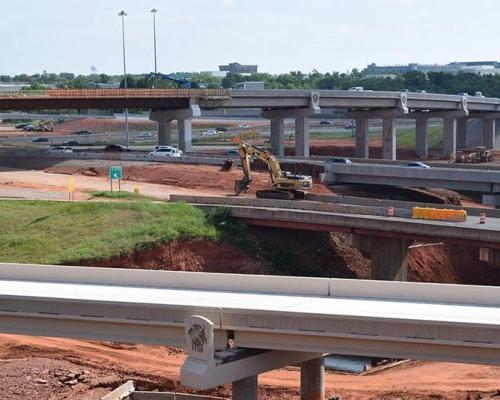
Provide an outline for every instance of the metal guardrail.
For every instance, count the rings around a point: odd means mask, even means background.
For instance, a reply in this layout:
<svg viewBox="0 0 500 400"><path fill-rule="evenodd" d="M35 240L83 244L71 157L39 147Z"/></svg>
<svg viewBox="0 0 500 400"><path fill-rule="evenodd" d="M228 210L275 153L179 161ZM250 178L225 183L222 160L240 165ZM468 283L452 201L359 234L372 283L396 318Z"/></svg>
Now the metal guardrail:
<svg viewBox="0 0 500 400"><path fill-rule="evenodd" d="M229 90L221 89L173 89L55 89L27 90L12 92L0 92L0 97L19 98L55 98L59 99L72 98L158 98L170 97L175 98L180 97L184 98L199 97L197 98L217 97L230 98Z"/></svg>
<svg viewBox="0 0 500 400"><path fill-rule="evenodd" d="M101 398L101 400L223 400L222 398L216 397L192 394L185 394L173 392L158 392L136 391L133 381L128 381L110 393Z"/></svg>

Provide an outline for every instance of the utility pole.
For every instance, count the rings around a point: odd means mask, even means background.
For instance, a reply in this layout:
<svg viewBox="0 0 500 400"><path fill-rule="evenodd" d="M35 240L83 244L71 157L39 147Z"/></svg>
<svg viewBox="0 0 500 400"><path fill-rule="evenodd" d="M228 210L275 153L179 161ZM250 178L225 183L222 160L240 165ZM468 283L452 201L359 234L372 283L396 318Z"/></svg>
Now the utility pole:
<svg viewBox="0 0 500 400"><path fill-rule="evenodd" d="M157 49L156 30L156 13L159 11L154 8L150 11L153 15L153 24L154 44L154 71L156 75L158 73L157 66Z"/></svg>
<svg viewBox="0 0 500 400"><path fill-rule="evenodd" d="M118 15L121 17L122 21L122 37L123 53L124 87L126 90L127 88L127 82L126 59L125 36L125 16L127 16L127 14L123 9ZM128 108L125 108L125 126L126 144L126 148L129 148L129 137L128 114Z"/></svg>

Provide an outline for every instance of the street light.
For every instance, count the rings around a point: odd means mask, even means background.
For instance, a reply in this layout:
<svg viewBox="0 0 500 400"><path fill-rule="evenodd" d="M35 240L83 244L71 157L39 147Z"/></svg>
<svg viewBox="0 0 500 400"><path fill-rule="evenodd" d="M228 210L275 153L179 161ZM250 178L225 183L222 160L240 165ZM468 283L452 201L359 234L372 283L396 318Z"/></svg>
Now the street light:
<svg viewBox="0 0 500 400"><path fill-rule="evenodd" d="M154 69L156 75L157 73L157 50L156 31L156 13L159 11L154 8L150 11L153 15L153 23L154 43Z"/></svg>
<svg viewBox="0 0 500 400"><path fill-rule="evenodd" d="M123 9L118 15L121 17L122 21L122 37L123 53L124 87L126 90L127 88L127 82L126 61L125 38L125 16L127 16L127 14ZM128 114L128 108L125 108L125 124L126 144L126 148L129 148L129 137Z"/></svg>

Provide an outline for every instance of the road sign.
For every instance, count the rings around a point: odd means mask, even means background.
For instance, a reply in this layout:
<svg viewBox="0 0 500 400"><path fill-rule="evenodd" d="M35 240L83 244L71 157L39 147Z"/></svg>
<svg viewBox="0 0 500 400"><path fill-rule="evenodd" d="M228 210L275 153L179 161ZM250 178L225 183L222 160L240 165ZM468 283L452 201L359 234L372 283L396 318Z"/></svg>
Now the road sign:
<svg viewBox="0 0 500 400"><path fill-rule="evenodd" d="M111 166L109 169L109 179L113 180L115 179L119 179L117 180L123 179L123 175L122 168L121 166Z"/></svg>

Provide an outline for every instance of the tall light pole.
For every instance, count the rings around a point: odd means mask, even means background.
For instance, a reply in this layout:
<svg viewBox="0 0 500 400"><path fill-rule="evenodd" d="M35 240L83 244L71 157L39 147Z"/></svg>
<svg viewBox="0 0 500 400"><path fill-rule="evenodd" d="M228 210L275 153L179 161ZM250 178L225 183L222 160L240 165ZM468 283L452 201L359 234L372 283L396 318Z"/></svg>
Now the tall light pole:
<svg viewBox="0 0 500 400"><path fill-rule="evenodd" d="M156 13L159 11L154 8L150 11L153 15L153 24L154 44L154 71L156 75L158 71L157 68L157 50L156 31Z"/></svg>
<svg viewBox="0 0 500 400"><path fill-rule="evenodd" d="M123 59L124 81L124 88L127 89L127 81L126 60L125 37L125 16L127 16L127 14L123 9L118 15L121 17L122 21L122 35L123 55ZM129 148L129 137L128 114L128 108L125 108L125 125L126 143L126 147Z"/></svg>

